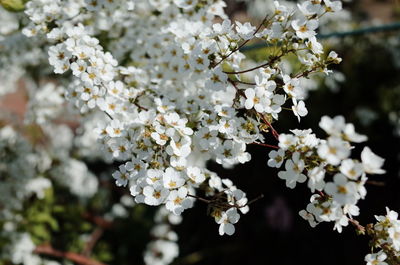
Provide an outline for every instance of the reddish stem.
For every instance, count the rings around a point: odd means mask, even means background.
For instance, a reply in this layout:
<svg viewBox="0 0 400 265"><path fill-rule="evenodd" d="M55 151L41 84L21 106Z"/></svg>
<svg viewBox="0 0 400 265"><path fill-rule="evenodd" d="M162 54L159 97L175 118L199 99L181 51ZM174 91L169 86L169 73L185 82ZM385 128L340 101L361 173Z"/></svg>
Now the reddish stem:
<svg viewBox="0 0 400 265"><path fill-rule="evenodd" d="M112 222L107 220L100 216L96 216L90 213L87 213L87 212L83 214L83 217L87 220L91 222L104 229L110 229L113 225L113 223Z"/></svg>
<svg viewBox="0 0 400 265"><path fill-rule="evenodd" d="M279 141L279 134L274 128L270 122L263 116L265 115L261 115L262 120L270 127L272 135L276 138L275 139Z"/></svg>
<svg viewBox="0 0 400 265"><path fill-rule="evenodd" d="M80 265L105 265L105 264L89 258L79 254L72 252L64 252L54 249L52 246L48 245L40 245L42 246L37 246L34 252L37 254L41 254L59 258L64 258L73 262Z"/></svg>
<svg viewBox="0 0 400 265"><path fill-rule="evenodd" d="M83 255L87 257L91 255L92 251L96 244L103 234L104 231L103 228L99 227L97 227L93 232L91 235L90 240L88 241L82 254Z"/></svg>
<svg viewBox="0 0 400 265"><path fill-rule="evenodd" d="M266 147L277 149L279 149L279 147L274 145L271 145L263 143L254 142L250 144L253 144Z"/></svg>

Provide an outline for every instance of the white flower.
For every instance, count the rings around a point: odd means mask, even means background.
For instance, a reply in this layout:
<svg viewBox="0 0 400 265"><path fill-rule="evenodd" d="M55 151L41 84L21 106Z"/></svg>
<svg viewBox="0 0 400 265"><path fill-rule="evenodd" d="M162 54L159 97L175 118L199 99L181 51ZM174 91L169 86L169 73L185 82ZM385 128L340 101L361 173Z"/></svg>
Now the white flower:
<svg viewBox="0 0 400 265"><path fill-rule="evenodd" d="M231 208L225 212L222 212L221 216L217 223L220 224L219 229L219 233L221 236L225 234L229 235L233 235L235 231L235 229L234 224L235 224L239 221L240 217L240 216L237 212L237 208Z"/></svg>
<svg viewBox="0 0 400 265"><path fill-rule="evenodd" d="M349 141L357 143L359 143L363 142L367 140L367 138L365 135L361 135L355 132L355 129L353 124L346 124L343 130L344 138Z"/></svg>
<svg viewBox="0 0 400 265"><path fill-rule="evenodd" d="M200 168L198 167L188 167L186 171L186 173L190 180L197 184L203 183L205 180L205 175L202 173Z"/></svg>
<svg viewBox="0 0 400 265"><path fill-rule="evenodd" d="M203 150L209 150L210 147L212 147L216 146L217 142L217 138L218 132L217 130L210 130L210 129L206 127L202 127L196 132L196 136L197 136L199 140L198 143L202 149Z"/></svg>
<svg viewBox="0 0 400 265"><path fill-rule="evenodd" d="M189 137L182 137L179 141L175 141L174 139L171 140L169 145L167 146L166 151L169 155L175 155L181 157L187 157L191 152L191 141Z"/></svg>
<svg viewBox="0 0 400 265"><path fill-rule="evenodd" d="M247 40L251 39L256 30L257 29L253 26L248 22L247 22L243 24L237 21L236 22L236 30L238 34L242 39Z"/></svg>
<svg viewBox="0 0 400 265"><path fill-rule="evenodd" d="M339 56L338 58L338 54L336 52L332 51L328 54L327 60L329 60L335 62L337 64L339 64L342 60Z"/></svg>
<svg viewBox="0 0 400 265"><path fill-rule="evenodd" d="M399 222L396 220L388 230L389 237L391 240L391 244L396 251L400 251L400 222Z"/></svg>
<svg viewBox="0 0 400 265"><path fill-rule="evenodd" d="M311 49L314 54L322 54L323 52L323 46L318 42L316 37L314 36L312 37L310 37L308 41L306 43L307 46Z"/></svg>
<svg viewBox="0 0 400 265"><path fill-rule="evenodd" d="M119 165L119 171L114 172L112 175L113 177L116 181L116 185L119 186L126 186L131 178L130 174L127 170L126 166L125 165L121 165L120 167Z"/></svg>
<svg viewBox="0 0 400 265"><path fill-rule="evenodd" d="M147 176L146 180L149 185L153 185L162 182L164 173L162 170L153 169L149 169L148 171L147 169Z"/></svg>
<svg viewBox="0 0 400 265"><path fill-rule="evenodd" d="M292 155L292 158L286 161L285 166L286 171L281 171L278 173L278 177L282 179L286 180L286 186L292 189L295 187L297 182L302 183L306 181L307 177L302 173L304 169L305 165L303 160L301 159L300 158L300 153L296 152Z"/></svg>
<svg viewBox="0 0 400 265"><path fill-rule="evenodd" d="M172 212L176 215L180 215L184 210L189 208L192 207L193 201L187 196L188 192L188 191L185 187L181 187L177 190L175 190L171 191L168 197L166 205L166 208Z"/></svg>
<svg viewBox="0 0 400 265"><path fill-rule="evenodd" d="M329 137L327 141L320 144L318 148L318 154L321 158L326 159L327 162L332 165L339 165L343 159L347 159L350 154L350 148L348 143L337 137Z"/></svg>
<svg viewBox="0 0 400 265"><path fill-rule="evenodd" d="M114 120L106 127L106 131L110 137L121 137L125 135L126 133L126 132L123 128L123 124L118 120Z"/></svg>
<svg viewBox="0 0 400 265"><path fill-rule="evenodd" d="M356 180L364 173L363 165L357 161L350 159L345 159L347 160L343 160L340 166L340 170L342 174L346 175L347 177L351 179Z"/></svg>
<svg viewBox="0 0 400 265"><path fill-rule="evenodd" d="M304 101L301 101L297 102L297 101L294 97L293 99L293 103L294 105L292 107L293 113L297 116L299 123L300 121L300 117L303 117L307 115L308 113L308 111L305 105Z"/></svg>
<svg viewBox="0 0 400 265"><path fill-rule="evenodd" d="M245 90L246 101L245 102L245 107L246 109L250 109L254 108L256 111L261 113L265 111L265 110L270 104L270 100L267 96L266 91L263 87L258 86L253 89L254 88L249 88Z"/></svg>
<svg viewBox="0 0 400 265"><path fill-rule="evenodd" d="M149 205L153 205L154 206L159 205L164 202L164 201L167 197L169 194L169 190L164 188L162 185L155 185L151 186L148 186L144 187L143 192L144 196L145 194L144 202Z"/></svg>
<svg viewBox="0 0 400 265"><path fill-rule="evenodd" d="M80 77L82 73L86 71L87 65L85 61L81 60L77 60L77 61L72 63L71 66L71 70L73 71L73 75Z"/></svg>
<svg viewBox="0 0 400 265"><path fill-rule="evenodd" d="M301 39L308 39L316 35L316 33L315 31L318 27L318 21L314 19L310 20L293 20L291 24L293 28L296 32L296 35Z"/></svg>
<svg viewBox="0 0 400 265"><path fill-rule="evenodd" d="M369 254L365 256L365 261L368 263L365 265L389 265L385 262L384 261L386 260L387 256L384 252L379 252L381 253L375 253Z"/></svg>
<svg viewBox="0 0 400 265"><path fill-rule="evenodd" d="M313 191L318 190L320 191L324 189L325 185L324 177L326 172L324 168L325 164L324 166L323 164L318 167L316 167L311 170L309 170L308 175L309 179L308 184L309 189L310 187L311 192L315 192Z"/></svg>
<svg viewBox="0 0 400 265"><path fill-rule="evenodd" d="M304 219L308 221L311 227L316 227L317 223L315 220L315 219L313 214L308 212L305 210L301 210L299 213L300 216Z"/></svg>
<svg viewBox="0 0 400 265"><path fill-rule="evenodd" d="M320 1L305 1L300 4L297 4L298 7L301 13L305 16L312 16L316 14L320 13L321 9Z"/></svg>
<svg viewBox="0 0 400 265"><path fill-rule="evenodd" d="M222 35L230 33L234 25L232 25L230 20L226 19L224 20L223 20L222 24L217 23L213 25L213 29L215 34L218 35Z"/></svg>
<svg viewBox="0 0 400 265"><path fill-rule="evenodd" d="M327 134L336 136L340 136L345 126L345 120L343 116L337 116L332 119L331 118L327 116L323 116L321 119L321 122L320 120L319 125Z"/></svg>
<svg viewBox="0 0 400 265"><path fill-rule="evenodd" d="M337 12L341 10L342 8L342 2L340 1L334 0L332 1L328 0L324 0L325 6L326 11L329 12ZM379 263L378 265L380 265Z"/></svg>
<svg viewBox="0 0 400 265"><path fill-rule="evenodd" d="M337 173L334 177L334 183L330 182L326 184L325 189L325 190L329 195L333 196L333 199L337 202L342 205L349 204L355 204L357 200L357 187L356 183L352 181L348 181L348 180L343 174L339 173Z"/></svg>
<svg viewBox="0 0 400 265"><path fill-rule="evenodd" d="M184 185L185 181L180 172L177 171L170 167L168 167L165 172L163 180L164 187L168 189L175 189L179 188Z"/></svg>
<svg viewBox="0 0 400 265"><path fill-rule="evenodd" d="M185 9L191 9L196 6L198 1L196 0L173 0L174 3L179 7Z"/></svg>
<svg viewBox="0 0 400 265"><path fill-rule="evenodd" d="M283 88L284 88L284 90L287 94L295 99L303 99L304 97L304 90L300 85L300 80L297 78L291 78L291 77L287 75L283 75L283 80L285 84Z"/></svg>
<svg viewBox="0 0 400 265"><path fill-rule="evenodd" d="M380 168L383 166L384 160L384 159L378 156L371 151L369 147L364 147L364 148L361 154L361 158L364 169L365 172L371 174L384 174L386 171Z"/></svg>
<svg viewBox="0 0 400 265"><path fill-rule="evenodd" d="M35 245L32 240L29 234L27 233L23 233L18 236L18 238L14 243L10 252L11 256L11 259L14 264L32 264L30 263L36 264L33 260L33 253L35 249Z"/></svg>
<svg viewBox="0 0 400 265"><path fill-rule="evenodd" d="M284 162L285 152L281 149L277 150L279 151L272 150L269 154L268 166L270 167L274 167L278 168L281 167L282 163Z"/></svg>

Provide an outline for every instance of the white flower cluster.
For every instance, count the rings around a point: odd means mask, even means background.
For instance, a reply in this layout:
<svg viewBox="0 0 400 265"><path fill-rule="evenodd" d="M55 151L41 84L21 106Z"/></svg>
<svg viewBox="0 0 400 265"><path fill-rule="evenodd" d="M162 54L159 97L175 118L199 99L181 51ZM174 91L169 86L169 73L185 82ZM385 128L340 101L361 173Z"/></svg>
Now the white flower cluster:
<svg viewBox="0 0 400 265"><path fill-rule="evenodd" d="M147 246L147 248L144 254L144 260L146 264L151 265L164 265L171 264L174 259L179 256L179 247L177 243L178 236L172 229L172 225L176 225L182 222L182 217L172 214L164 207L160 207L157 212L154 219L156 224L152 229L151 234L154 239Z"/></svg>
<svg viewBox="0 0 400 265"><path fill-rule="evenodd" d="M32 0L27 5L26 13L32 22L23 32L28 36L46 32L47 39L55 44L49 48L49 60L56 73L61 74L71 70L75 79L68 84L67 97L82 113L99 109L109 115L96 130L108 158L123 162L113 176L118 186L128 186L137 203L152 205L165 205L168 210L178 215L191 206L196 199L209 203L213 210L213 215L220 228L220 234L232 234L240 212L247 213L247 197L229 181L221 179L205 167L207 160L213 160L227 168L251 160L246 150L246 145L263 139L259 126L269 120L277 119L286 102L299 119L308 113L304 101L307 90L300 85L311 74L317 72L329 73L327 66L341 61L333 51L325 57L322 46L315 37L319 17L342 8L340 1L306 1L293 11L275 1L275 11L265 19L258 28L248 23L230 22L224 13L225 2L221 1L130 1L129 8L124 8L121 1L60 1ZM275 54L271 54L267 63L253 69L241 70L241 63L245 57L238 49L254 37L274 45L281 41L282 48ZM280 66L281 59L291 53L296 55L304 70L297 73L289 72ZM97 36L104 27L97 17L108 14L108 42L102 43L111 51L106 53ZM254 80L242 80L242 73L255 72ZM210 199L205 199L197 196L199 187ZM217 16L225 20L219 24L213 21ZM91 18L96 23L86 25ZM119 66L114 56L120 61ZM78 12L83 7L85 11Z"/></svg>
<svg viewBox="0 0 400 265"><path fill-rule="evenodd" d="M398 219L398 213L387 208L386 207L387 214L384 216L375 216L377 223L373 225L367 226L367 232L372 238L370 243L373 250L376 249L380 251L366 255L365 260L367 263L367 265L378 265L399 264L400 260L400 222Z"/></svg>
<svg viewBox="0 0 400 265"><path fill-rule="evenodd" d="M18 232L13 230L13 223L6 223L3 229L0 233L1 236L8 234L10 241L5 247L4 252L0 253L0 258L10 260L13 264L36 265L60 265L61 263L43 258L38 255L34 253L36 247L29 233L24 233Z"/></svg>
<svg viewBox="0 0 400 265"><path fill-rule="evenodd" d="M28 70L27 68L31 66L36 66L45 61L46 57L41 48L43 41L36 38L32 38L30 39L23 35L19 29L19 25L23 25L23 20L21 14L17 15L6 11L0 6L0 77L1 81L0 86L0 96L4 96L5 94L14 92L18 86L18 81Z"/></svg>
<svg viewBox="0 0 400 265"><path fill-rule="evenodd" d="M268 166L280 168L285 162L285 170L278 173L279 177L284 180L289 188L294 188L297 183L303 183L308 180L307 184L312 193L316 192L305 210L300 211L300 215L309 222L312 228L321 222L335 222L334 228L340 232L343 226L347 226L351 217L359 215L358 201L366 196L365 184L367 180L366 174L381 174L385 172L382 168L384 160L376 155L366 146L361 153L361 160L350 158L352 146L351 142L359 143L365 141L366 137L355 132L353 124L346 123L342 116L331 118L325 116L321 120L319 126L330 136L325 140L319 139L310 130L292 130L292 134L280 134L279 139L279 150L270 152Z"/></svg>
<svg viewBox="0 0 400 265"><path fill-rule="evenodd" d="M44 190L51 187L51 183L48 179L38 176L42 171L47 169L46 161L46 157L34 153L30 144L10 126L0 128L0 177L1 181L0 190L0 216L3 220L12 219L14 216L13 211L20 210L23 208L23 201L33 194L39 198L43 198Z"/></svg>
<svg viewBox="0 0 400 265"><path fill-rule="evenodd" d="M0 8L0 78L7 81L0 84L0 95L13 91L18 78L28 71L37 85L27 85L29 101L26 122L37 124L32 127L49 145L34 145L22 139L10 126L0 127L0 216L9 220L3 227L12 227L12 222L22 220L13 210L20 210L25 199L33 195L40 199L44 198L45 190L52 187L51 179L68 188L71 194L83 199L91 198L98 191L98 180L78 157L93 160L116 161L120 166L112 175L117 186L128 187L132 197L126 197L113 206L106 219L129 216L126 208L138 203L160 207L152 234L156 239L149 244L144 256L146 264L170 264L178 255L177 237L169 224L179 224L183 211L194 206L196 201L208 204L211 215L219 226L219 235L232 235L241 213L246 214L252 201L228 179L223 179L206 167L207 161L214 161L227 169L252 159L245 146L253 144L275 147L266 143L263 134L269 132L279 141L279 147L269 154L268 166L285 169L277 173L290 189L305 181L313 194L306 209L299 212L313 227L322 222L335 222L334 228L340 232L359 214L358 201L366 196L367 174L383 174L383 161L366 146L361 153L361 159L351 159L352 143L364 142L368 138L355 132L355 128L340 116L333 118L323 117L319 125L329 135L327 139L319 139L309 130L292 130L292 134L278 134L272 126L279 118L282 111L289 110L299 120L308 114L305 102L310 85L310 76L315 73L331 74L327 67L342 61L335 52L326 53L317 39L317 31L323 19L341 10L341 1L307 0L295 5L274 1L272 9L259 26L230 20L224 12L227 3L221 0L32 0L27 3L25 13L29 19L29 25L22 15L6 15ZM375 240L373 244L382 251L366 255L367 265L399 264L400 228L396 213L389 211L386 217L377 217L378 223L368 230ZM13 239L10 259L15 263L38 264L42 261L32 254L34 245L28 233ZM263 42L270 47L264 63L247 67L249 62L240 49L253 40ZM79 124L68 125L48 123L71 115L71 106L80 111ZM46 53L54 73L63 75L51 80L43 61ZM294 70L286 66L286 58L296 58L298 65ZM21 24L24 37L14 24ZM80 126L75 132L70 128Z"/></svg>
<svg viewBox="0 0 400 265"><path fill-rule="evenodd" d="M33 254L34 248L35 250L35 245L32 241L31 236L27 233L21 233L23 234L14 235L13 241L9 250L11 261L15 264L41 264L41 260L38 256Z"/></svg>
<svg viewBox="0 0 400 265"><path fill-rule="evenodd" d="M60 115L64 110L62 106L64 104L65 100L63 96L64 92L62 87L58 87L53 83L47 83L37 88L32 88L27 91L31 94L29 97L28 110L26 116L26 122L44 125L48 122L50 122L54 119L60 116ZM34 86L33 84L30 86Z"/></svg>

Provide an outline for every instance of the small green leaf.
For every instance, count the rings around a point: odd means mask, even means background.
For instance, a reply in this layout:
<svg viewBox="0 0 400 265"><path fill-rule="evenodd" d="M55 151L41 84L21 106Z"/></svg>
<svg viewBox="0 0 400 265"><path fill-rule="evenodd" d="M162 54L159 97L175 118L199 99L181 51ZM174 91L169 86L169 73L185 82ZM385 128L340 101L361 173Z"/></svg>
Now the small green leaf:
<svg viewBox="0 0 400 265"><path fill-rule="evenodd" d="M26 4L27 0L0 0L0 4L7 10L13 12L20 12L24 10L25 8L25 2Z"/></svg>

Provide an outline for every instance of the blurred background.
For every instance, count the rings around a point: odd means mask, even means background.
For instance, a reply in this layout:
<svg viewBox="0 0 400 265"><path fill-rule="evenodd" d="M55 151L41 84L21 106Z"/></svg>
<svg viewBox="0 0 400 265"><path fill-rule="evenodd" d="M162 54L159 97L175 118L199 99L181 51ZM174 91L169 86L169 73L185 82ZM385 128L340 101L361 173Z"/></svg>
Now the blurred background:
<svg viewBox="0 0 400 265"><path fill-rule="evenodd" d="M357 131L370 137L367 144L379 155L385 158L386 175L370 178L377 183L367 186L368 192L366 199L360 202L361 215L358 219L363 224L374 222L374 214L385 214L385 205L396 211L400 209L400 18L400 2L396 0L355 0L344 2L344 11L323 21L319 32L324 38L323 42L327 49L335 50L344 59L330 77L316 76L307 85L313 89L307 100L309 115L299 123L292 113L282 117L276 127L278 132L287 132L288 128L312 128L321 138L325 134L316 127L322 115L343 115L347 121L355 124ZM216 164L210 163L209 168L230 179L252 199L264 193L264 198L251 205L251 211L240 219L233 236L218 236L216 223L207 215L207 206L200 202L192 209L183 213L183 222L174 228L179 237L180 255L172 264L206 264L231 265L235 264L308 265L353 265L364 264L364 257L369 250L367 237L357 236L350 225L340 234L333 230L333 225L325 222L312 229L297 213L308 204L309 192L304 185L290 191L277 176L277 171L267 167L268 150L259 146L250 146L252 161L227 171ZM143 254L147 244L152 238L150 231L153 226L156 209L140 205L133 206L126 198L127 191L114 185L111 176L113 166L95 161L85 161L88 168L99 180L99 188L94 196L83 203L81 199L71 195L61 184L58 194L46 194L47 206L44 210L38 203L36 211L47 213L54 221L42 221L33 216L26 228L37 236L38 243L49 238L57 238L53 245L59 249L80 250L85 246L82 235L89 237L98 236L90 252L93 257L109 264L143 264ZM251 0L243 2L230 0L226 10L230 17L242 21L251 21L256 23L271 9L272 0ZM1 120L11 119L17 124L22 121L26 112L26 94L22 80L19 89L1 99L0 104ZM257 63L267 56L267 48L250 43L244 52ZM105 218L106 214L113 212L113 218ZM287 67L292 67L291 62L287 61ZM358 29L366 29L361 35ZM338 33L348 32L346 36ZM75 123L69 123L74 129ZM360 153L357 147L354 153Z"/></svg>

